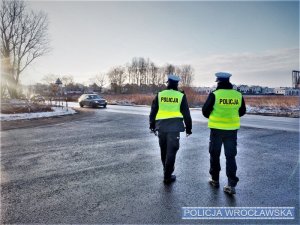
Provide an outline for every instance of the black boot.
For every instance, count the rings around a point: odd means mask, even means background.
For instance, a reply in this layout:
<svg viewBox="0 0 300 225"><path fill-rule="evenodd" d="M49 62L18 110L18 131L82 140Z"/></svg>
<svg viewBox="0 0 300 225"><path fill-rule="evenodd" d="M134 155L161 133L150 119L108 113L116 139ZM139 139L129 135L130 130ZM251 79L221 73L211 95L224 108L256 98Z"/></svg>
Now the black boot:
<svg viewBox="0 0 300 225"><path fill-rule="evenodd" d="M219 181L214 180L211 178L210 177L209 184L216 188L219 188Z"/></svg>
<svg viewBox="0 0 300 225"><path fill-rule="evenodd" d="M176 181L176 176L175 175L171 175L171 176L166 178L165 176L164 181L165 184L169 184Z"/></svg>

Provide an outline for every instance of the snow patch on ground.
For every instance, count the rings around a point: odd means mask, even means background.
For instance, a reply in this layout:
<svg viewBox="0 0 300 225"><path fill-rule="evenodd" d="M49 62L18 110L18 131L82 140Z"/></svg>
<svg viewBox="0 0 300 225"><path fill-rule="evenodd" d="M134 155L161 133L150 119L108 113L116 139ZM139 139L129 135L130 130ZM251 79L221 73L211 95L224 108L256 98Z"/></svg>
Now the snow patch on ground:
<svg viewBox="0 0 300 225"><path fill-rule="evenodd" d="M31 113L27 113L9 114L0 114L0 120L3 121L21 120L28 119L43 118L56 116L69 115L77 113L76 111L71 108L68 108L68 110L65 106L64 108L58 107L52 107L53 112L47 112Z"/></svg>
<svg viewBox="0 0 300 225"><path fill-rule="evenodd" d="M286 115L299 115L300 109L299 111L299 107L276 107L274 106L254 107L247 105L246 107L247 113L254 114L269 114Z"/></svg>
<svg viewBox="0 0 300 225"><path fill-rule="evenodd" d="M135 104L130 101L122 100L124 101L118 101L114 100L109 103L112 105L118 105L131 106L135 106Z"/></svg>

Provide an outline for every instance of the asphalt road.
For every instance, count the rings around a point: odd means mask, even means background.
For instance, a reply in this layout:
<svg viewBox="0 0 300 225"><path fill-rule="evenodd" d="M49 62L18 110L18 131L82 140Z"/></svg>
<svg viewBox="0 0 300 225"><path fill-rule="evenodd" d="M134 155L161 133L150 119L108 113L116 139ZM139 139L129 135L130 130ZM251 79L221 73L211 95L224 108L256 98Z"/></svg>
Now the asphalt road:
<svg viewBox="0 0 300 225"><path fill-rule="evenodd" d="M237 158L239 182L236 197L230 197L223 193L222 189L213 189L208 184L209 155L208 150L209 131L197 110L192 111L194 120L193 135L187 138L181 134L181 147L177 155L176 168L177 181L168 187L164 185L157 137L149 133L148 122L149 107L130 107L110 106L106 109L83 109L89 113L87 117L80 117L56 124L1 131L1 224L26 223L47 223L56 224L60 223L111 224L121 223L132 224L222 224L299 224L299 132L294 128L293 121L297 121L298 128L298 119L280 118L265 118L249 116L244 118L252 127L243 126L238 135L238 154ZM210 207L215 206L253 206L281 206L296 207L296 219L291 221L277 220L262 220L252 221L239 220L231 221L201 220L181 220L181 207L188 206ZM225 162L222 153L221 185L226 185ZM256 123L265 127L263 128L254 128Z"/></svg>

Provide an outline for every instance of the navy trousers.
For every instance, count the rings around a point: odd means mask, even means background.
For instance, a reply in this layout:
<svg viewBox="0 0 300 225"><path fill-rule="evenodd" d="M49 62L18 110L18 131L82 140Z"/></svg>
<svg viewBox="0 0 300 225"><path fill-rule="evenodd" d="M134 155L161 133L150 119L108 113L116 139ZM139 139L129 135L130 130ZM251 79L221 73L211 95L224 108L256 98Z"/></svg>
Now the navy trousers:
<svg viewBox="0 0 300 225"><path fill-rule="evenodd" d="M164 178L166 179L170 178L174 170L174 168L176 157L177 152L179 148L180 134L179 132L159 132L158 134L161 153L161 160L163 165L164 171Z"/></svg>
<svg viewBox="0 0 300 225"><path fill-rule="evenodd" d="M235 187L240 179L236 175L237 167L235 158L237 154L237 130L227 130L211 129L210 138L209 148L210 158L210 171L209 171L211 175L213 180L219 181L219 173L221 169L220 164L220 156L222 144L224 144L224 149L226 160L226 174L228 178L228 185Z"/></svg>

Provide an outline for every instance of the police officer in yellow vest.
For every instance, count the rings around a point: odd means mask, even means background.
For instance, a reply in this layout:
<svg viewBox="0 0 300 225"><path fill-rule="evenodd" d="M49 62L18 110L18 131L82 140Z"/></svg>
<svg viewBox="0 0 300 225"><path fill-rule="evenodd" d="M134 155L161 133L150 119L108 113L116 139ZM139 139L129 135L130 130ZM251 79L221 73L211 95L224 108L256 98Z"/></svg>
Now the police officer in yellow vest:
<svg viewBox="0 0 300 225"><path fill-rule="evenodd" d="M172 174L174 170L175 161L177 152L179 148L180 132L186 131L186 135L188 136L192 134L192 122L188 105L187 99L184 93L178 91L178 82L181 80L178 76L171 74L168 77L168 82L167 89L160 92L158 94L153 101L149 118L150 126L150 130L154 132L158 131L158 135L161 152L161 160L163 165L164 173L164 184L170 184L176 180L176 176ZM184 128L183 120L185 124Z"/></svg>
<svg viewBox="0 0 300 225"><path fill-rule="evenodd" d="M235 187L239 179L236 175L237 167L235 157L237 153L237 132L240 127L240 117L246 113L245 103L241 93L233 89L233 85L229 81L231 74L223 72L220 72L215 74L217 78L216 82L218 82L216 90L209 95L202 109L202 112L205 117L209 119L208 126L211 130L210 135L209 151L210 155L210 170L211 178L209 182L211 185L217 188L219 187L219 173L221 169L220 164L220 156L222 144L224 145L224 149L226 160L226 174L228 178L228 183L223 190L229 194L235 194L236 192Z"/></svg>

